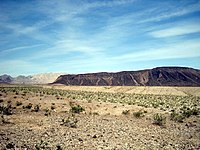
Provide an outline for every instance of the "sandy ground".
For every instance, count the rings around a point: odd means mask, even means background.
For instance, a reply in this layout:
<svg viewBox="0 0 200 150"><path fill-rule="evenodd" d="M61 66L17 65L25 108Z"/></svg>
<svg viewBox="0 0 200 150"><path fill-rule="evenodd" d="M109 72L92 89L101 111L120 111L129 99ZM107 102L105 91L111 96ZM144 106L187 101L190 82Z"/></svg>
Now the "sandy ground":
<svg viewBox="0 0 200 150"><path fill-rule="evenodd" d="M155 86L72 86L56 85L50 86L46 85L42 86L46 88L51 88L67 90L72 90L97 92L100 91L100 92L104 92L119 93L119 92L124 93L129 93L142 94L146 94L165 95L171 95L184 96L189 95L200 96L200 87L173 87Z"/></svg>

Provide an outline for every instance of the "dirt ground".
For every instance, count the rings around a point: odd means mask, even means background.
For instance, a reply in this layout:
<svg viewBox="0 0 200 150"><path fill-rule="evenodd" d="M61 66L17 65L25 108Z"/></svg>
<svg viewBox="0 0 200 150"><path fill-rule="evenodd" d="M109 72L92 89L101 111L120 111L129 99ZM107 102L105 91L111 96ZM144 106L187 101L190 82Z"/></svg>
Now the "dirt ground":
<svg viewBox="0 0 200 150"><path fill-rule="evenodd" d="M36 93L29 91L26 93L19 91L15 92L2 90L0 92L1 107L5 106L5 107L10 109L11 114L1 114L0 131L0 149L51 149L53 150L58 149L75 150L84 149L98 150L102 149L111 150L144 149L147 150L156 149L154 150L163 149L167 150L174 149L200 149L200 116L198 115L187 117L182 123L170 120L170 112L161 110L157 108L148 108L136 105L131 105L120 103L112 103L100 101L94 101L71 99L64 96L59 96L41 93ZM117 87L107 87L106 91L123 92L129 92L140 91L133 88L135 87L128 87L124 89ZM165 94L173 92L179 91L185 94L192 94L191 89L178 89L178 87L168 90L164 88L160 90L159 94L163 94L163 90L167 91ZM166 120L161 123L163 124L157 124L154 117L157 113L162 115ZM62 89L82 90L95 90L93 88L73 87L62 87ZM150 91L156 91L155 89L142 88L139 90L144 90L142 94L148 93ZM82 111L80 113L73 112L72 108L75 108ZM96 87L95 92L99 89L105 89L105 87ZM45 88L61 88L61 86L52 87L48 86ZM139 116L135 115L138 112L142 112ZM198 87L195 92L192 93L199 93ZM31 108L27 107L31 104Z"/></svg>

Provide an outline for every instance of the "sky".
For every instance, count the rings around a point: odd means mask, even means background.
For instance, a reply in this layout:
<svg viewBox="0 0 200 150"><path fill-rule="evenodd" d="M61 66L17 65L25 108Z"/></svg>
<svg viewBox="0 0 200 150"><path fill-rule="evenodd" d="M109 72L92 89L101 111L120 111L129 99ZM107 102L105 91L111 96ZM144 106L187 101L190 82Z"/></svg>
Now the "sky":
<svg viewBox="0 0 200 150"><path fill-rule="evenodd" d="M200 69L200 0L104 0L0 0L0 74L8 74L13 76L22 75L28 75L49 72L59 72L73 74L95 72L111 72L148 69L156 67L167 66L179 66L190 67Z"/></svg>

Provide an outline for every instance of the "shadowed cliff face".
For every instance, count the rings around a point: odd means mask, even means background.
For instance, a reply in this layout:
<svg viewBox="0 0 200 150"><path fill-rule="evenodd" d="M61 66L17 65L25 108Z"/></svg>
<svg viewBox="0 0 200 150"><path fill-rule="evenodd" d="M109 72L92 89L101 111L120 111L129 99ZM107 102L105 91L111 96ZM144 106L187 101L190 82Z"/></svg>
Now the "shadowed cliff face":
<svg viewBox="0 0 200 150"><path fill-rule="evenodd" d="M200 70L192 69L193 68L177 67L159 67L161 68L156 68L148 70L136 71L126 71L114 73L109 73L105 72L97 73L82 74L72 75L61 75L53 84L77 85L92 86L132 86L136 85L151 86L200 86Z"/></svg>

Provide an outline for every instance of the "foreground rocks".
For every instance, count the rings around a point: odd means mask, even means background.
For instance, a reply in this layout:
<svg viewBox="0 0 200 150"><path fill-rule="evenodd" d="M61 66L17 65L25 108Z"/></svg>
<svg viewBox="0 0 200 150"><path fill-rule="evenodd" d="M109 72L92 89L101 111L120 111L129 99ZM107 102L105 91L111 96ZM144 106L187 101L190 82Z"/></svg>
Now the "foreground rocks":
<svg viewBox="0 0 200 150"><path fill-rule="evenodd" d="M118 150L125 149L200 149L200 127L199 122L193 122L193 126L189 127L184 123L177 123L169 122L164 126L157 126L152 124L152 121L147 119L148 118L137 119L132 116L122 116L100 115L78 114L74 115L78 120L76 128L73 128L61 125L63 118L71 117L71 113L54 113L47 117L42 117L42 114L30 112L22 115L14 115L9 119L12 124L1 124L0 131L0 137L1 149L35 149L38 147L42 149L56 149L58 145L64 149L120 149ZM20 117L26 118L26 122L21 122ZM19 122L14 122L17 118Z"/></svg>

